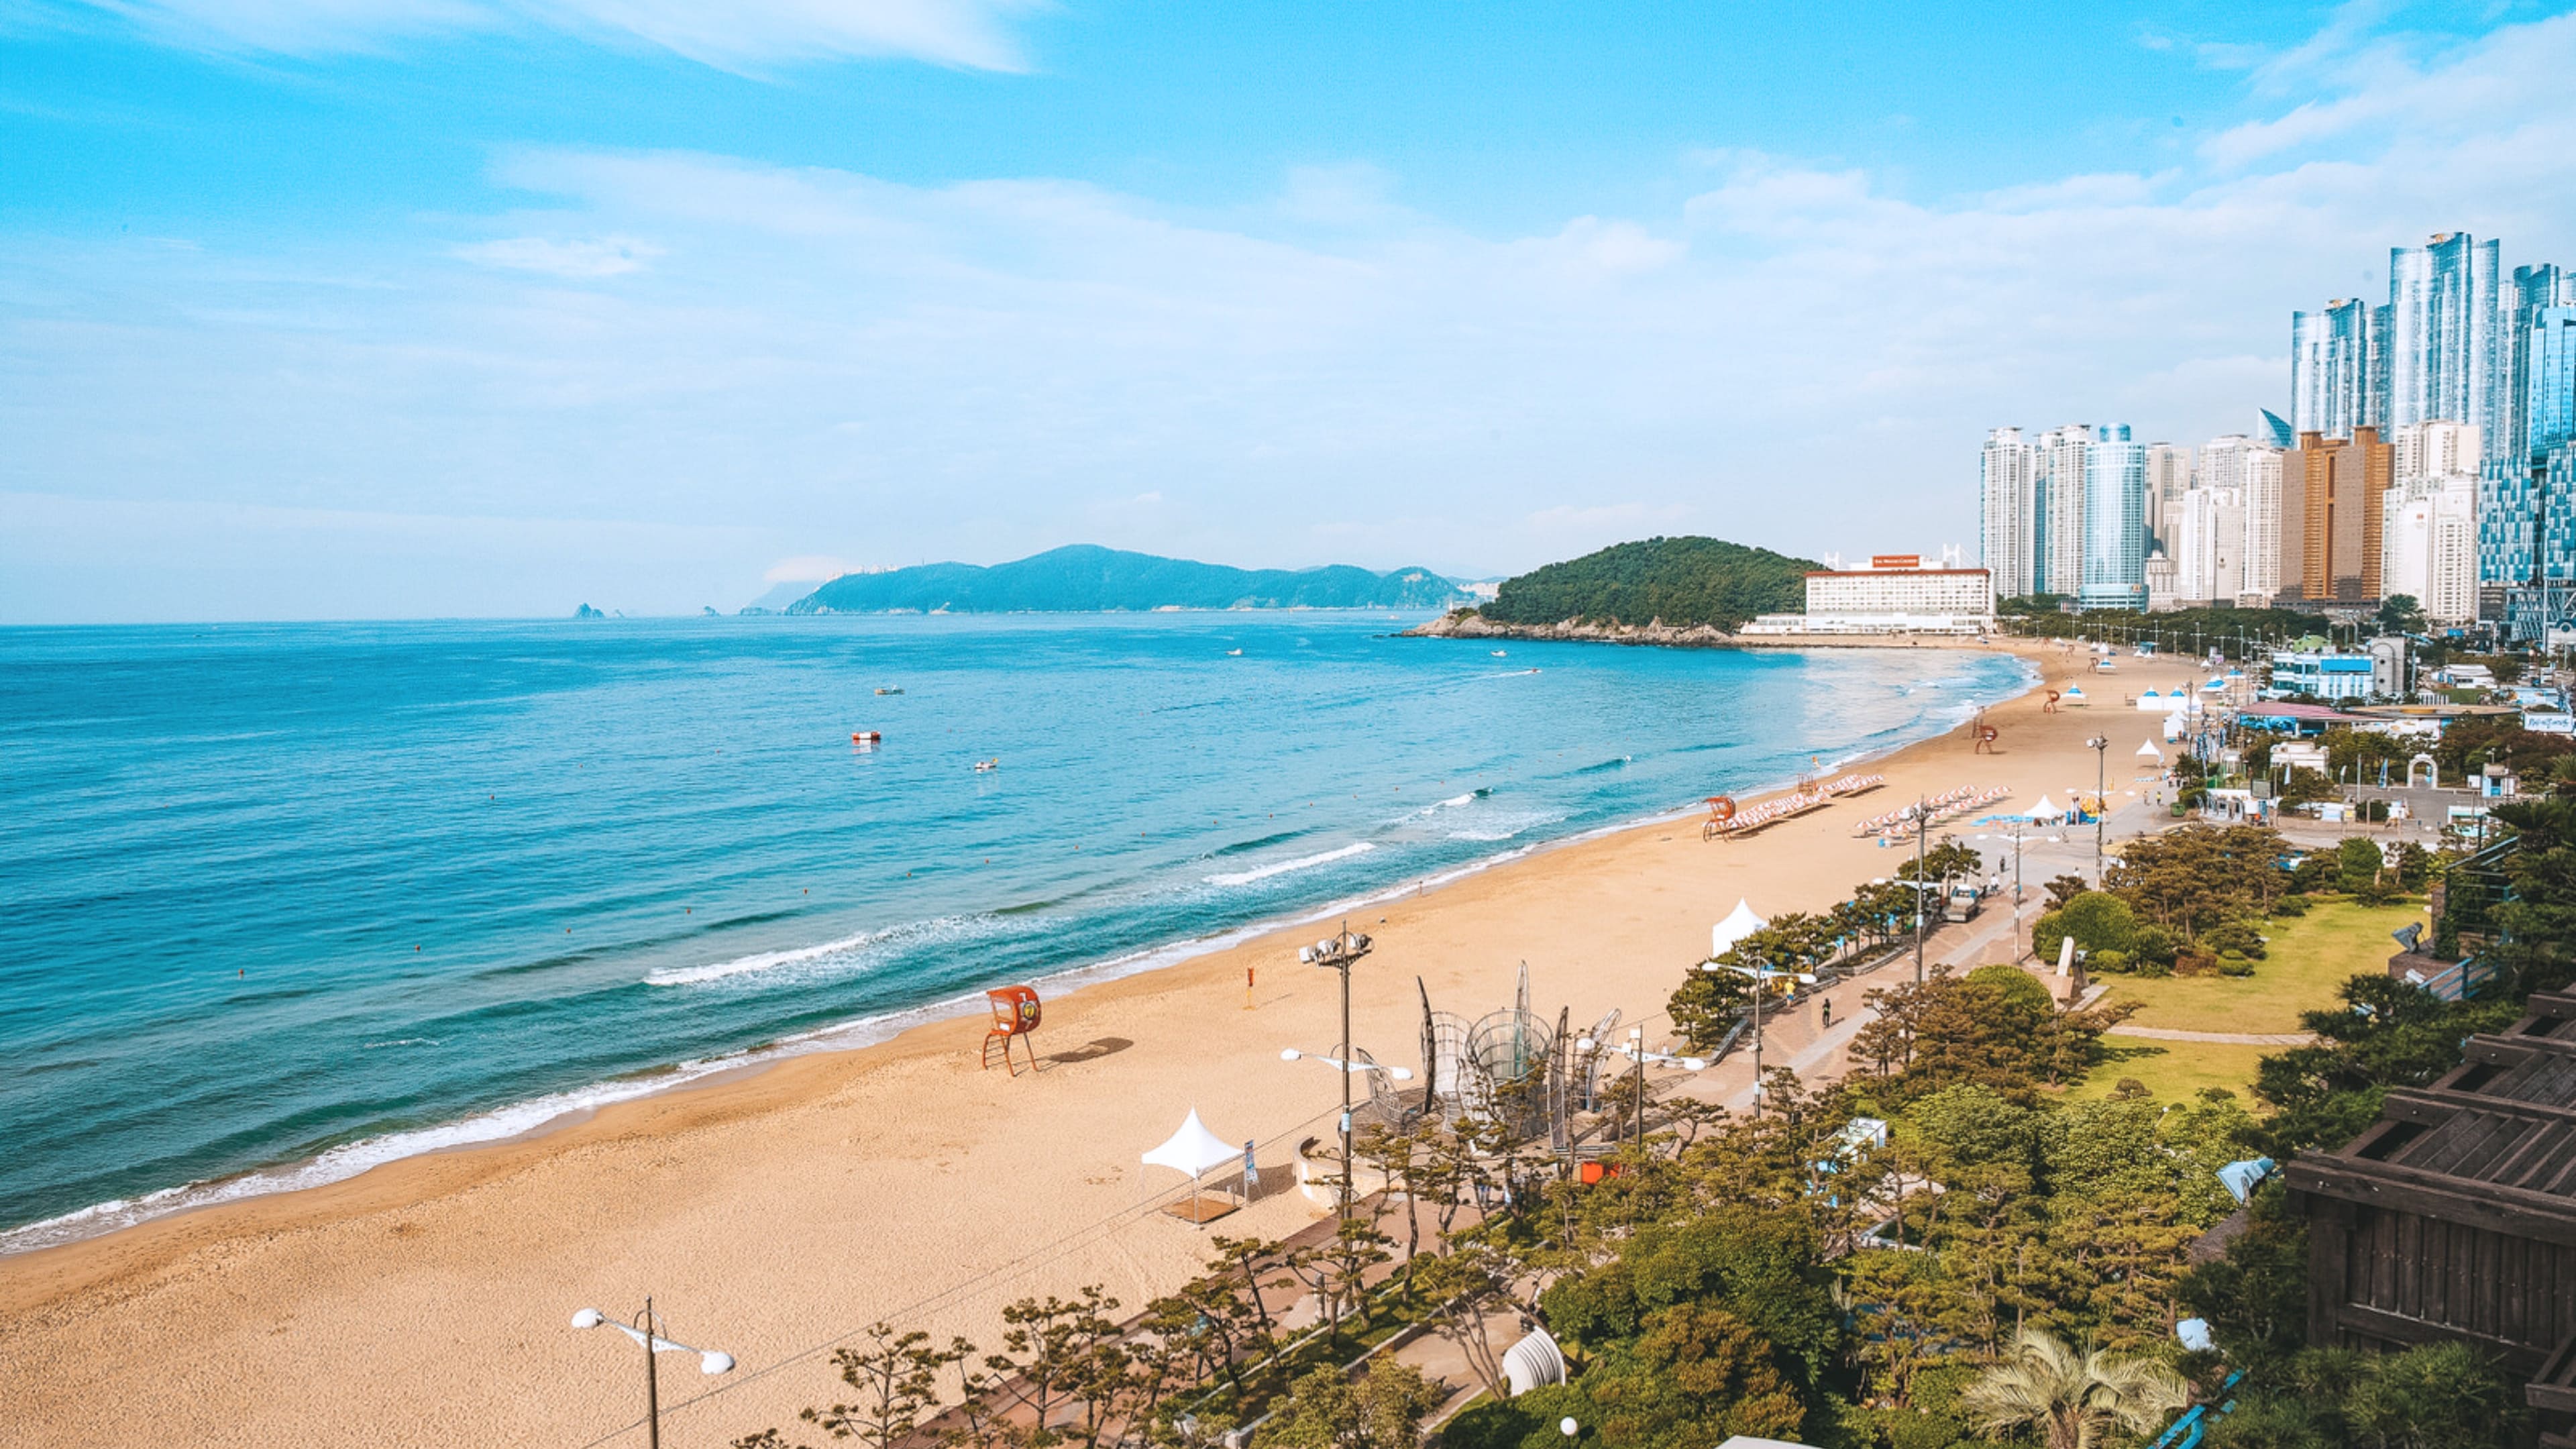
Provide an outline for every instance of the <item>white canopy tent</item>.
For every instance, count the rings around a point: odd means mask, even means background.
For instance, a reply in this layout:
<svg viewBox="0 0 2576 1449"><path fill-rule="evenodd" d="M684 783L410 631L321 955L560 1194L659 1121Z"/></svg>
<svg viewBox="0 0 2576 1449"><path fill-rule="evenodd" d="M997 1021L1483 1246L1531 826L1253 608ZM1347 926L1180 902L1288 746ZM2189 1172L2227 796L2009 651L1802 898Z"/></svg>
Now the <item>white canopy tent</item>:
<svg viewBox="0 0 2576 1449"><path fill-rule="evenodd" d="M1209 1171L1240 1159L1245 1149L1219 1138L1207 1128L1193 1107L1182 1125L1165 1143L1141 1155L1144 1165L1169 1168L1190 1177L1192 1185L1192 1215L1194 1221L1206 1221L1197 1215L1200 1196L1197 1190L1200 1178Z"/></svg>
<svg viewBox="0 0 2576 1449"><path fill-rule="evenodd" d="M2134 757L2139 762L2161 768L2164 757L2153 741L2143 741Z"/></svg>
<svg viewBox="0 0 2576 1449"><path fill-rule="evenodd" d="M2059 821L2065 819L2066 811L2055 804L2048 795L2044 794L2027 814L2027 818L2036 821Z"/></svg>
<svg viewBox="0 0 2576 1449"><path fill-rule="evenodd" d="M1738 904L1728 916L1712 928L1712 958L1722 955L1735 944L1767 925L1767 921L1753 912L1746 900L1740 898Z"/></svg>

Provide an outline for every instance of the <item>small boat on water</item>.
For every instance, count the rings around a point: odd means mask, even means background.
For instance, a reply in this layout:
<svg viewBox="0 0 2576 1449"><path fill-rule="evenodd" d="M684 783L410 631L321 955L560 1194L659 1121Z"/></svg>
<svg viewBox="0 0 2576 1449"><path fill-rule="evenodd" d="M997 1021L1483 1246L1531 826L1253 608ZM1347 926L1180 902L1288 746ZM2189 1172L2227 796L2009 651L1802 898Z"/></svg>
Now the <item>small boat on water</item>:
<svg viewBox="0 0 2576 1449"><path fill-rule="evenodd" d="M882 736L879 731L854 731L851 738L853 744L865 747L872 747L882 742Z"/></svg>
<svg viewBox="0 0 2576 1449"><path fill-rule="evenodd" d="M877 696L899 696L904 694L903 687L877 687L874 692Z"/></svg>
<svg viewBox="0 0 2576 1449"><path fill-rule="evenodd" d="M1227 657L1239 657L1243 654L1243 650L1238 647L1227 651Z"/></svg>
<svg viewBox="0 0 2576 1449"><path fill-rule="evenodd" d="M1498 658L1502 658L1507 657L1507 652L1501 649L1491 650L1491 657Z"/></svg>
<svg viewBox="0 0 2576 1449"><path fill-rule="evenodd" d="M999 765L998 758L975 762L974 769L978 774L997 770Z"/></svg>

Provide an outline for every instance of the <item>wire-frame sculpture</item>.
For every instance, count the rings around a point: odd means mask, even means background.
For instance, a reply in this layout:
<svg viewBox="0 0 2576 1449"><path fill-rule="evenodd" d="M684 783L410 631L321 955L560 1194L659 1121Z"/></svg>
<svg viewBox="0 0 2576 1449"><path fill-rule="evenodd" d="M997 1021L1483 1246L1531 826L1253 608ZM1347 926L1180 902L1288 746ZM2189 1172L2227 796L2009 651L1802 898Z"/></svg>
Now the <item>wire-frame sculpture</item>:
<svg viewBox="0 0 2576 1449"><path fill-rule="evenodd" d="M1548 1131L1552 1093L1550 1077L1557 1058L1554 1027L1523 1006L1492 1012L1475 1024L1469 1036L1468 1110L1478 1120L1500 1124L1513 1137L1526 1139Z"/></svg>
<svg viewBox="0 0 2576 1449"><path fill-rule="evenodd" d="M1593 1046L1587 1051L1577 1049L1570 1057L1569 1105L1580 1111L1597 1110L1604 1071L1604 1059L1611 1049L1623 1012L1616 1006L1604 1014L1587 1035Z"/></svg>

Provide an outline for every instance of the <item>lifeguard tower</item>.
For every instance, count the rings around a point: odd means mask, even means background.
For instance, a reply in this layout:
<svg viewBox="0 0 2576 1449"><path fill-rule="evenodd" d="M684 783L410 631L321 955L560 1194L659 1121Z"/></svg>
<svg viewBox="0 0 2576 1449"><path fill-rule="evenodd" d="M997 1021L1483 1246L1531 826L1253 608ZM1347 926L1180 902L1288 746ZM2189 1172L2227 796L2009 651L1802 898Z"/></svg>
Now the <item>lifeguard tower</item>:
<svg viewBox="0 0 2576 1449"><path fill-rule="evenodd" d="M982 1066L989 1069L995 1049L999 1047L1010 1075L1016 1076L1016 1063L1011 1052L1012 1041L1022 1040L1033 1072L1036 1061L1033 1042L1025 1041L1040 1024L1042 1012L1040 1000L1033 988L1022 985L987 990L992 1019L983 1045Z"/></svg>

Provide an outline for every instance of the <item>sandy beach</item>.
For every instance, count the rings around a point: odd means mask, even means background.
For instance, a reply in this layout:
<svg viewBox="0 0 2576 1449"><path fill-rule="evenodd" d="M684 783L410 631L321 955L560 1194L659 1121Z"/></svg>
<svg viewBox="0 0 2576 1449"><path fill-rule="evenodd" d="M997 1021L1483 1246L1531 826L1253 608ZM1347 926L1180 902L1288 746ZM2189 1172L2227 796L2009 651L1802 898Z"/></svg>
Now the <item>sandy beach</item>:
<svg viewBox="0 0 2576 1449"><path fill-rule="evenodd" d="M326 1188L231 1203L0 1262L0 1441L12 1445L587 1445L634 1423L641 1410L637 1353L621 1338L566 1327L577 1307L627 1315L651 1292L676 1337L734 1354L742 1367L713 1380L676 1355L664 1359L665 1434L672 1446L719 1445L833 1397L828 1344L879 1319L994 1342L1002 1304L1095 1282L1133 1306L1183 1280L1205 1255L1205 1235L1146 1206L1179 1180L1137 1162L1194 1107L1222 1138L1259 1140L1267 1194L1218 1230L1280 1237L1321 1213L1283 1181L1298 1139L1331 1132L1337 1088L1329 1069L1279 1060L1282 1047L1329 1048L1338 1036L1336 979L1295 959L1299 929L1049 1001L1036 1074L979 1070L981 1019L934 1022L867 1050L791 1059L741 1076L614 1107L523 1141L396 1162ZM1979 754L1963 728L1877 763L1889 787L1737 841L1704 842L1695 823L1648 826L1555 848L1369 910L1353 922L1378 944L1356 973L1355 1039L1387 1061L1413 1062L1420 976L1436 1006L1473 1017L1509 1001L1519 964L1529 964L1535 1004L1587 1023L1612 1006L1651 1019L1739 896L1764 912L1822 908L1899 861L1850 825L1926 790L2005 784L2014 809L2095 777L2087 735L2107 732L2114 790L2159 718L2119 707L2121 694L2186 678L2187 666L2163 661L2098 683L2095 707L2045 715L2036 693L1991 710L1998 751ZM2081 659L2031 645L2060 688Z"/></svg>

